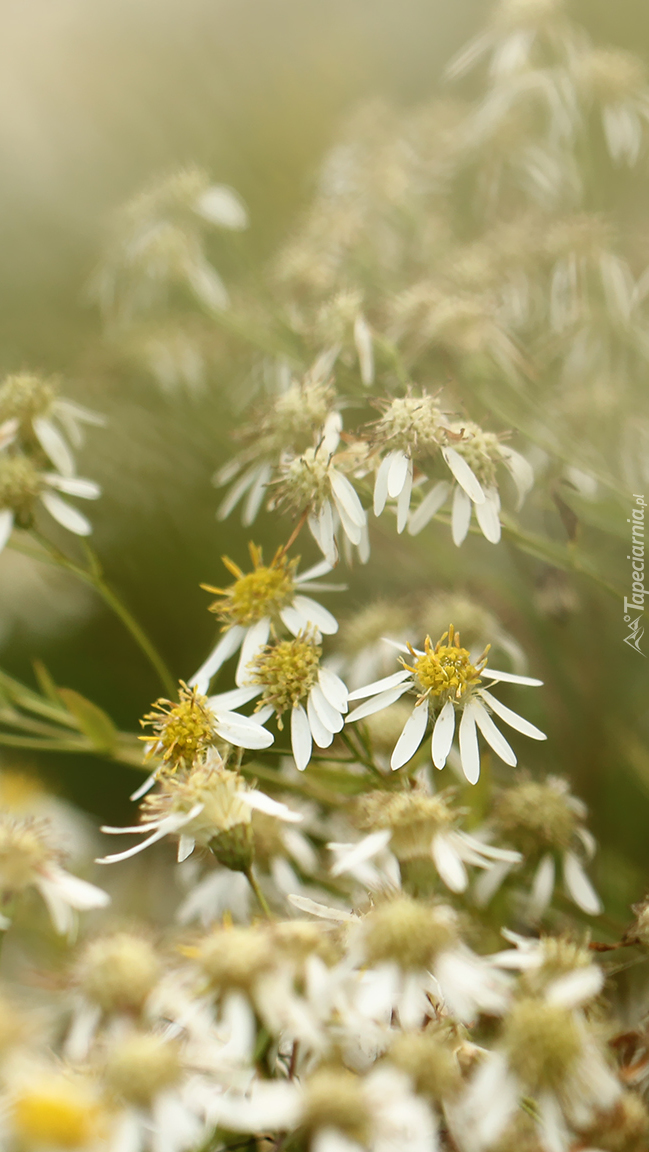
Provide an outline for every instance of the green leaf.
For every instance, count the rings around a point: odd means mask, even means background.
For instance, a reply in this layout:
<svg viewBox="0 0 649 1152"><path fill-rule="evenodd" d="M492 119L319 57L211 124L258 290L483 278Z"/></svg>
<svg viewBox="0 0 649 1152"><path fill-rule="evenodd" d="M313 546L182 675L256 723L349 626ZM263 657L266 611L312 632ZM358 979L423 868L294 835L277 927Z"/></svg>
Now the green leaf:
<svg viewBox="0 0 649 1152"><path fill-rule="evenodd" d="M58 689L51 675L43 662L39 659L35 659L33 662L34 671L40 688L44 696L48 698L54 704L59 705L60 701L58 693Z"/></svg>
<svg viewBox="0 0 649 1152"><path fill-rule="evenodd" d="M117 744L118 732L110 717L98 706L84 697L73 689L65 688L58 688L58 695L77 722L79 729L90 741L95 751L112 754Z"/></svg>

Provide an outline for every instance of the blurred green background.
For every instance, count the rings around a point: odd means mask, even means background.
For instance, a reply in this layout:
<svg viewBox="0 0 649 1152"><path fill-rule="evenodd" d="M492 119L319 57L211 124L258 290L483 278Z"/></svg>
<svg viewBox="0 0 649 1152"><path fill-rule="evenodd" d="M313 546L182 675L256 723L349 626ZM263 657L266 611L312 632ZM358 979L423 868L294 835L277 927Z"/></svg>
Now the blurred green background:
<svg viewBox="0 0 649 1152"><path fill-rule="evenodd" d="M163 397L149 377L118 359L102 338L99 316L84 293L106 237L111 214L149 180L194 162L241 193L250 211L251 227L244 237L211 239L214 260L230 285L264 267L308 202L319 163L355 105L376 95L405 106L431 97L447 59L480 27L487 7L473 0L186 0L5 0L0 17L0 370L28 368L64 374L67 393L109 416L105 431L92 430L79 469L102 482L105 495L93 511L96 545L110 579L154 639L175 674L190 676L216 635L199 582L222 582L221 552L244 562L247 534L234 519L219 525L210 475L229 454L230 406L250 365L245 351L226 341L204 398ZM352 573L350 603L362 604L374 592L401 597L414 590L461 587L495 610L529 653L531 665L549 684L536 714L551 738L529 763L568 776L593 810L593 829L602 845L597 881L614 914L624 917L624 901L642 896L649 877L649 719L646 662L621 644L621 604L584 579L569 577L571 608L549 614L539 607L538 589L552 580L544 566L504 545L494 551L481 539L468 541L460 556L449 546L447 528L433 527L423 571L420 552L405 543L402 566L394 567L392 534L382 527L369 570ZM121 726L131 731L160 688L127 634L87 592L66 581L37 580L10 552L0 558L0 661L9 672L31 682L33 657L41 656L55 678L101 704ZM27 765L94 814L114 822L125 816L136 773L95 759L54 757L41 761L2 753L2 763ZM597 42L610 42L649 56L649 9L637 0L584 0L571 8ZM617 540L601 536L596 547L619 550L620 580L624 579L625 525ZM646 166L629 194L642 221ZM272 547L278 542L271 523L263 520L254 537ZM602 195L619 195L614 181Z"/></svg>

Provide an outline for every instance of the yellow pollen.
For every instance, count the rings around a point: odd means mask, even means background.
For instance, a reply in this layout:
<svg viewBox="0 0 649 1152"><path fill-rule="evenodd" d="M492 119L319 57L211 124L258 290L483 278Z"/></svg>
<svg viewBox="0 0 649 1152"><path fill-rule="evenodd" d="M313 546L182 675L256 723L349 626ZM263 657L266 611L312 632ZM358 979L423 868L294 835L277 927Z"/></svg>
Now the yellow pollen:
<svg viewBox="0 0 649 1152"><path fill-rule="evenodd" d="M198 693L196 689L190 689L181 680L179 694L179 702L175 704L165 699L159 699L154 705L154 711L146 715L140 723L143 727L150 726L154 729L154 737L146 736L139 738L152 744L146 757L161 755L166 764L191 763L196 757L207 750L214 742L214 731L213 720L208 707L206 697Z"/></svg>
<svg viewBox="0 0 649 1152"><path fill-rule="evenodd" d="M263 565L261 549L250 543L249 548L253 563L253 571L245 574L227 558L223 556L223 563L236 578L235 583L224 590L203 584L204 589L223 598L210 606L210 610L228 627L234 624L246 626L252 624L266 616L277 615L282 608L291 603L295 592L295 582L294 575L298 559L288 560L283 549L279 549L270 565Z"/></svg>
<svg viewBox="0 0 649 1152"><path fill-rule="evenodd" d="M257 705L257 710L271 703L277 714L279 727L281 728L281 715L286 709L294 707L306 698L317 679L322 648L307 634L300 634L296 639L282 641L266 646L251 665L253 682L264 686L264 690Z"/></svg>
<svg viewBox="0 0 649 1152"><path fill-rule="evenodd" d="M414 661L413 665L403 663L407 669L413 672L422 691L422 695L430 695L445 699L460 700L480 682L480 674L486 664L487 648L475 665L471 661L468 650L461 647L459 635L451 625L433 648L429 635L425 639L425 653L420 656L410 647Z"/></svg>

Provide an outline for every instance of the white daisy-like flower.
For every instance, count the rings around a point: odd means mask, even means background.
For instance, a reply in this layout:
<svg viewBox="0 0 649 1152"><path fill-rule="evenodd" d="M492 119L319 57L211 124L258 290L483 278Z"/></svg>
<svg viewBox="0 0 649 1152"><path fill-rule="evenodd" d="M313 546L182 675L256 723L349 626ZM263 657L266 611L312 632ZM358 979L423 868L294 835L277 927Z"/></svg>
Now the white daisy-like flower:
<svg viewBox="0 0 649 1152"><path fill-rule="evenodd" d="M325 427L317 447L307 449L302 455L287 457L280 461L273 503L274 507L290 507L295 513L309 516L307 521L311 534L331 566L336 565L339 555L337 541L342 537L359 550L360 559L364 562L368 556L367 517L354 487L345 472L345 453L337 453L340 437L341 423L337 419Z"/></svg>
<svg viewBox="0 0 649 1152"><path fill-rule="evenodd" d="M104 426L104 417L75 402L60 396L58 380L29 373L20 373L6 377L0 386L0 446L2 446L2 429L6 432L12 427L15 436L24 447L37 443L59 473L66 477L74 476L76 469L72 449L82 446L84 425Z"/></svg>
<svg viewBox="0 0 649 1152"><path fill-rule="evenodd" d="M323 1067L301 1081L255 1081L245 1096L225 1095L215 1102L213 1119L226 1129L244 1132L288 1131L299 1130L306 1138L310 1152L403 1152L404 1147L415 1152L438 1152L437 1124L430 1109L423 1099L415 1095L406 1076L394 1068L384 1066L376 1068L364 1077L355 1075L343 1068Z"/></svg>
<svg viewBox="0 0 649 1152"><path fill-rule="evenodd" d="M499 848L466 833L457 827L458 816L449 803L450 796L441 794L433 795L421 787L405 792L370 792L358 798L351 818L359 828L369 830L364 838L353 844L329 843L328 847L334 854L335 862L331 870L334 877L348 872L362 880L362 870L367 864L389 848L399 876L399 865L407 865L411 860L432 859L441 879L452 892L464 892L469 882L466 864L489 870L497 862L518 863L523 859L519 852Z"/></svg>
<svg viewBox="0 0 649 1152"><path fill-rule="evenodd" d="M237 852L252 860L252 811L257 810L283 821L298 823L302 821L302 815L247 784L242 776L226 768L216 749L209 749L203 761L194 766L189 773L162 774L158 781L158 790L146 796L142 806L142 819L139 825L120 828L103 826L101 831L111 834L140 834L147 838L125 851L100 859L98 863L112 863L130 858L169 835L178 838L178 861L182 862L193 852L196 845L210 848L222 863L232 863Z"/></svg>
<svg viewBox="0 0 649 1152"><path fill-rule="evenodd" d="M601 116L603 133L610 156L615 164L636 165L649 122L649 92L645 67L641 59L634 54L617 49L590 47L572 57L572 67L578 87L588 103L597 106Z"/></svg>
<svg viewBox="0 0 649 1152"><path fill-rule="evenodd" d="M433 461L446 441L447 420L436 397L426 392L418 396L409 393L382 403L384 410L381 417L372 427L372 443L384 453L376 474L373 504L375 516L381 515L389 498L396 500L397 529L400 534L407 525L413 486L415 464L426 472L426 465Z"/></svg>
<svg viewBox="0 0 649 1152"><path fill-rule="evenodd" d="M598 1112L609 1110L621 1093L621 1086L589 1028L580 1007L594 995L594 983L588 968L582 968L549 982L542 995L525 994L512 1005L504 1022L499 1046L482 1061L466 1093L456 1117L458 1132L464 1146L476 1152L492 1147L518 1109L521 1097L533 1097L536 1105L537 1137L544 1152L566 1152L572 1146L571 1127L586 1128Z"/></svg>
<svg viewBox="0 0 649 1152"><path fill-rule="evenodd" d="M75 925L75 911L106 907L110 902L110 896L98 887L67 872L59 863L58 854L48 841L48 828L43 822L28 818L21 820L5 815L0 820L0 892L5 906L29 888L36 887L46 904L56 931L61 934L72 935ZM0 918L0 930L7 930L12 922L4 913Z"/></svg>
<svg viewBox="0 0 649 1152"><path fill-rule="evenodd" d="M463 47L446 68L446 79L456 79L464 75L483 59L488 59L490 76L494 80L502 80L525 72L531 65L534 54L540 45L567 49L576 40L565 19L563 0L501 0L491 17L488 28Z"/></svg>
<svg viewBox="0 0 649 1152"><path fill-rule="evenodd" d="M291 744L296 765L301 772L310 762L314 742L320 748L329 748L337 732L341 731L348 708L348 690L341 678L328 668L321 666L320 659L322 651L315 635L306 631L291 640L280 640L265 646L248 667L244 685L232 691L210 697L209 702L211 708L239 708L254 699L258 699L256 721L260 727L275 713L280 730L284 713L290 709Z"/></svg>
<svg viewBox="0 0 649 1152"><path fill-rule="evenodd" d="M544 781L524 780L502 792L496 801L494 812L495 823L500 835L521 852L524 860L537 861L527 902L527 914L531 920L541 919L552 901L556 885L557 863L561 866L566 893L581 910L589 915L598 915L602 910L601 901L585 871L582 860L591 861L596 851L596 842L584 824L588 810L581 800L571 795L567 782L551 775ZM503 861L489 877L482 877L476 887L476 900L485 906L517 864Z"/></svg>
<svg viewBox="0 0 649 1152"><path fill-rule="evenodd" d="M211 679L227 659L241 650L235 680L240 687L245 681L247 667L267 643L273 625L283 624L294 637L311 627L328 636L338 631L338 623L332 613L304 593L313 590L331 591L332 585L318 585L313 582L331 571L331 565L325 559L299 575L297 571L298 559L289 560L282 548L278 550L270 564L264 566L260 547L249 545L254 570L246 574L226 556L222 559L226 567L235 577L235 583L224 589L204 585L205 589L222 597L209 608L222 621L225 632L207 659L189 683L201 692L206 692Z"/></svg>
<svg viewBox="0 0 649 1152"><path fill-rule="evenodd" d="M48 513L63 527L77 535L86 536L92 533L92 525L85 515L61 497L60 493L85 499L97 499L101 494L101 488L93 481L74 476L64 476L57 473L40 471L29 456L7 450L2 451L0 446L0 552L7 543L15 527L28 527L31 522L35 505L38 500Z"/></svg>
<svg viewBox="0 0 649 1152"><path fill-rule="evenodd" d="M456 713L460 713L459 745L462 767L467 780L475 784L480 774L479 730L493 750L507 764L513 766L518 762L515 753L492 719L492 712L514 729L536 740L547 739L538 728L503 704L485 688L479 686L484 679L538 687L543 681L486 667L487 652L474 664L467 650L460 646L459 635L451 625L434 647L427 636L423 652L409 646L403 649L413 660L412 666L401 659L402 670L348 694L350 701L368 698L348 715L347 722L358 721L389 706L407 692L416 691L418 698L392 753L391 766L393 770L400 768L414 756L426 734L430 718L432 722L432 761L438 769L444 768L452 746L456 725Z"/></svg>
<svg viewBox="0 0 649 1152"><path fill-rule="evenodd" d="M466 423L458 427L458 438L453 445L441 449L444 459L453 475L455 483L442 480L436 483L424 494L418 507L409 517L408 530L410 535L419 534L451 496L451 524L453 541L458 547L467 537L473 511L483 536L491 543L498 543L501 535L500 512L501 503L496 477L496 468L499 463L504 465L510 473L518 491L518 508L533 485L534 477L531 467L525 457L500 440L494 433L485 432L477 425Z"/></svg>
<svg viewBox="0 0 649 1152"><path fill-rule="evenodd" d="M450 1011L458 1019L469 1024L480 1011L499 1016L506 1008L509 998L509 979L485 957L478 956L461 941L456 910L444 904L431 905L401 893L375 906L362 920L350 925L350 954L363 971L355 1005L361 1013L389 1024L393 1012L397 1012L402 1029L420 1027L430 1013L431 1000Z"/></svg>
<svg viewBox="0 0 649 1152"><path fill-rule="evenodd" d="M501 935L514 946L499 953L490 955L490 961L505 970L518 971L523 974L522 984L527 992L537 994L552 989L552 997L562 996L565 1003L582 1005L597 996L603 987L604 979L603 969L593 962L593 953L567 937L544 936L540 938L526 937L504 928Z"/></svg>

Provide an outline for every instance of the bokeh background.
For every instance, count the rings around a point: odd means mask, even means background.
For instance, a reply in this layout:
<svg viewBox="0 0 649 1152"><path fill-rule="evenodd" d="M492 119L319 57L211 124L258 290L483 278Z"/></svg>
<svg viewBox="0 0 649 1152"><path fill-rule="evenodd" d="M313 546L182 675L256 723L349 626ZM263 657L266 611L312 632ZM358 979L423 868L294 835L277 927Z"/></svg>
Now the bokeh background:
<svg viewBox="0 0 649 1152"><path fill-rule="evenodd" d="M377 97L403 108L431 98L447 59L481 26L487 7L478 0L199 0L4 0L0 22L0 371L30 369L62 373L67 394L107 414L107 429L91 434L79 471L101 481L105 495L94 511L95 543L109 578L149 632L176 675L190 676L214 640L215 629L200 582L221 583L223 551L243 562L247 535L235 520L217 523L211 475L232 451L228 436L250 368L249 351L220 333L204 393L166 395L107 339L87 290L118 206L152 180L193 162L239 191L249 209L251 225L245 235L210 237L210 254L229 285L245 285L261 274L309 202L320 162L357 105ZM592 809L592 828L602 845L596 878L613 920L624 921L626 905L649 887L649 718L646 661L622 644L621 603L585 578L556 576L546 565L505 545L493 550L482 539L469 541L460 555L449 547L447 530L434 528L428 552L405 546L398 566L392 561L394 540L388 531L377 534L372 568L352 572L346 612L379 594L400 601L415 590L460 589L496 612L549 684L537 715L551 739L531 763L568 776ZM0 662L7 671L31 683L33 658L41 657L55 678L101 704L123 729L132 730L159 690L153 675L124 631L86 589L7 552L0 559ZM137 774L96 757L40 757L3 750L0 764L32 771L94 815L117 823L129 814L128 796ZM649 58L649 9L637 0L582 0L571 7L596 42L615 44ZM595 207L614 212L627 229L632 219L649 262L645 160L632 178L620 179L602 170ZM621 517L617 533L593 536L593 548L624 584L626 526ZM271 548L278 538L264 521L254 535ZM560 537L560 519L550 508L547 529ZM560 585L560 608L551 607L553 581Z"/></svg>

